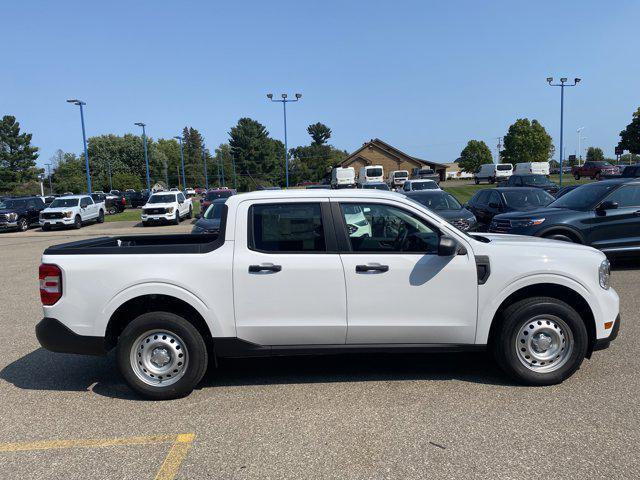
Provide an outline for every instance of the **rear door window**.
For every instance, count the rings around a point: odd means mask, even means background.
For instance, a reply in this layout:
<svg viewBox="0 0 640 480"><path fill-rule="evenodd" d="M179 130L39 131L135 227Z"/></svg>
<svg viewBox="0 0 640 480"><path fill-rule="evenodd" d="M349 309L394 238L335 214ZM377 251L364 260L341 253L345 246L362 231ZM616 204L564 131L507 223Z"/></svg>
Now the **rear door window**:
<svg viewBox="0 0 640 480"><path fill-rule="evenodd" d="M321 212L321 207L319 203L304 203L288 204L279 203L275 204L256 204L251 207L249 213L249 243L250 249L264 252L281 253L301 253L326 252L326 244Z"/></svg>

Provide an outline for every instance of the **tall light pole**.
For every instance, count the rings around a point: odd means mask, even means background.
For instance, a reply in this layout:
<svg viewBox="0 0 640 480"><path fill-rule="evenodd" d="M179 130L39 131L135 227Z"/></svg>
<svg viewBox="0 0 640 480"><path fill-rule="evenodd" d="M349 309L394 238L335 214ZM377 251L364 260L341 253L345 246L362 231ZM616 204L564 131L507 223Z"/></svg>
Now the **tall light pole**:
<svg viewBox="0 0 640 480"><path fill-rule="evenodd" d="M286 104L289 102L297 102L302 98L302 94L298 93L295 94L295 99L288 99L286 94L282 94L280 99L274 99L272 93L267 94L267 98L273 102L281 102L283 105L284 122L285 156L285 163L286 185L287 189L289 186L288 157L287 131L286 112ZM234 179L235 181L235 174Z"/></svg>
<svg viewBox="0 0 640 480"><path fill-rule="evenodd" d="M146 170L147 190L151 193L150 178L149 167L147 147L146 129L145 131L146 123L138 122L134 125L142 127L142 133L144 149L144 154Z"/></svg>
<svg viewBox="0 0 640 480"><path fill-rule="evenodd" d="M175 136L174 138L179 140L180 146L181 165L182 169L182 188L186 190L185 169L184 165L183 144L183 140L182 136Z"/></svg>
<svg viewBox="0 0 640 480"><path fill-rule="evenodd" d="M581 127L576 130L577 136L577 149L578 161L578 165L581 165L581 141L584 137L580 136L585 127Z"/></svg>
<svg viewBox="0 0 640 480"><path fill-rule="evenodd" d="M45 166L47 167L49 184L50 189L50 193L51 195L53 194L52 183L51 172L51 168L52 164L50 163L46 163Z"/></svg>
<svg viewBox="0 0 640 480"><path fill-rule="evenodd" d="M580 78L576 77L573 84L567 84L567 77L562 77L559 84L553 84L553 77L547 77L547 82L550 86L561 87L561 101L560 124L560 149L559 160L560 172L559 183L562 187L562 182L563 174L562 170L563 156L563 120L564 98L564 88L576 86L581 80Z"/></svg>
<svg viewBox="0 0 640 480"><path fill-rule="evenodd" d="M92 190L90 174L89 161L87 145L85 127L83 111L83 106L87 104L81 100L75 99L70 99L66 101L80 107L80 111L82 130L83 141L85 158L86 178L87 180L88 194L92 194Z"/></svg>
<svg viewBox="0 0 640 480"><path fill-rule="evenodd" d="M112 178L111 163L110 158L107 159L108 168L108 172L109 188L110 191L113 190L112 182Z"/></svg>
<svg viewBox="0 0 640 480"><path fill-rule="evenodd" d="M209 188L208 180L207 163L205 149L204 144L202 146L202 156L204 164L205 185L205 188L208 192Z"/></svg>

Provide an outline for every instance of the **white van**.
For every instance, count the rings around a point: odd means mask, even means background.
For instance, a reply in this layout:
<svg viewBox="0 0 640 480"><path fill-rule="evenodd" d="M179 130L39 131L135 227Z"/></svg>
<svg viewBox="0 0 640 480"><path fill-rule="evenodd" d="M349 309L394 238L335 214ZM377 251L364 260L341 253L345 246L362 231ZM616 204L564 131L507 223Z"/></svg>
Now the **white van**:
<svg viewBox="0 0 640 480"><path fill-rule="evenodd" d="M352 167L337 167L332 170L331 187L335 189L336 188L351 188L355 187L356 183L355 174L355 169Z"/></svg>
<svg viewBox="0 0 640 480"><path fill-rule="evenodd" d="M388 186L392 189L395 188L401 188L405 181L408 179L409 173L407 170L398 170L394 171L390 171L387 181Z"/></svg>
<svg viewBox="0 0 640 480"><path fill-rule="evenodd" d="M358 178L358 184L361 185L365 183L377 182L384 183L384 176L383 167L380 165L373 165L361 167Z"/></svg>
<svg viewBox="0 0 640 480"><path fill-rule="evenodd" d="M550 169L549 162L523 162L515 164L515 169L513 173L518 175L525 174L531 174L550 175Z"/></svg>
<svg viewBox="0 0 640 480"><path fill-rule="evenodd" d="M511 163L497 164L491 163L481 165L479 171L474 175L475 183L478 184L482 181L485 181L489 183L494 183L502 179L508 179L513 173L513 167Z"/></svg>

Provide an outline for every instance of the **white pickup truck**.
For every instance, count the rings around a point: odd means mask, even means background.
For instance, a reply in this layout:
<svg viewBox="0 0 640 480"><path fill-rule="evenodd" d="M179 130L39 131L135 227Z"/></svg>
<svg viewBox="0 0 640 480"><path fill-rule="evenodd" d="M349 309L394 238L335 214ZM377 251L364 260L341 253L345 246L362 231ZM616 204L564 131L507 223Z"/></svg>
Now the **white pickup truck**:
<svg viewBox="0 0 640 480"><path fill-rule="evenodd" d="M72 226L77 229L81 228L83 224L93 220L99 223L104 222L105 210L105 202L95 202L90 195L72 195L57 198L46 208L40 212L39 221L42 230L49 230L53 227L62 226Z"/></svg>
<svg viewBox="0 0 640 480"><path fill-rule="evenodd" d="M58 352L102 354L116 347L119 368L129 385L144 397L155 399L175 398L190 393L202 378L212 357L379 351L392 352L490 349L503 369L520 383L531 385L555 384L572 375L593 351L606 347L616 337L620 323L618 294L609 286L609 264L603 253L589 247L545 239L493 234L467 235L416 202L395 193L370 190L299 190L256 192L229 197L223 209L219 235L128 236L87 240L49 247L44 253L39 273L44 318L35 329L42 347ZM110 278L96 287L96 278ZM353 219L369 227L350 224Z"/></svg>
<svg viewBox="0 0 640 480"><path fill-rule="evenodd" d="M192 219L193 214L193 206L191 198L187 198L182 192L161 192L155 193L149 197L146 204L142 208L141 217L142 225L147 226L154 223L170 223L179 224L182 218Z"/></svg>

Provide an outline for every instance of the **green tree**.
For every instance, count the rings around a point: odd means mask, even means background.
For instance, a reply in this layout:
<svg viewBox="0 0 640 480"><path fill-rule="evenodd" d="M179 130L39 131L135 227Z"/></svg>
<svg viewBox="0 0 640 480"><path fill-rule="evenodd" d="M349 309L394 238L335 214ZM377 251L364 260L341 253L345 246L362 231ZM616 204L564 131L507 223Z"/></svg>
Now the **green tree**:
<svg viewBox="0 0 640 480"><path fill-rule="evenodd" d="M125 172L118 172L113 175L112 180L113 184L113 188L119 190L124 190L129 189L140 190L143 188L143 184L139 176L131 173ZM146 179L145 184L146 186Z"/></svg>
<svg viewBox="0 0 640 480"><path fill-rule="evenodd" d="M26 133L20 133L20 124L16 121L15 116L5 115L0 122L0 191L10 191L18 187L23 183L32 182L36 181L37 174L41 173L41 169L36 168L36 160L38 157L38 148L31 145L32 134Z"/></svg>
<svg viewBox="0 0 640 480"><path fill-rule="evenodd" d="M260 185L277 185L282 182L284 169L283 160L284 147L282 142L271 139L268 132L264 126L255 120L246 117L240 119L237 125L231 128L229 135L229 144L236 168L238 190L246 191Z"/></svg>
<svg viewBox="0 0 640 480"><path fill-rule="evenodd" d="M307 131L312 138L314 144L318 145L322 145L326 143L331 136L331 129L325 125L319 122L310 125L307 127Z"/></svg>
<svg viewBox="0 0 640 480"><path fill-rule="evenodd" d="M116 174L123 173L130 174L137 177L141 182L143 178L146 185L146 170L144 156L144 149L142 137L131 134L120 136L110 134L101 136L89 137L88 142L88 150L92 183L95 189L109 190L109 169L111 173L112 181ZM113 188L116 188L114 183Z"/></svg>
<svg viewBox="0 0 640 480"><path fill-rule="evenodd" d="M640 154L640 106L633 114L632 121L620 134L621 139L618 146L635 154Z"/></svg>
<svg viewBox="0 0 640 480"><path fill-rule="evenodd" d="M167 183L167 187L176 187L181 184L180 173L180 149L178 141L174 139L161 139L157 141L156 148L157 154L154 163L154 170L159 170L162 175L156 176L157 180L161 180Z"/></svg>
<svg viewBox="0 0 640 480"><path fill-rule="evenodd" d="M481 165L490 163L494 163L491 152L489 148L484 141L474 140L470 140L460 154L460 159L458 163L461 170L468 173L475 173L479 170Z"/></svg>
<svg viewBox="0 0 640 480"><path fill-rule="evenodd" d="M604 153L602 149L598 147L589 147L587 150L586 157L586 161L604 161L605 159Z"/></svg>
<svg viewBox="0 0 640 480"><path fill-rule="evenodd" d="M516 120L516 122L510 126L508 132L504 138L504 149L501 153L503 163L542 162L548 161L552 157L554 150L551 137L540 123L535 119L531 121L525 118Z"/></svg>
<svg viewBox="0 0 640 480"><path fill-rule="evenodd" d="M185 163L185 174L188 187L204 186L205 182L204 173L204 164L202 156L202 151L204 147L204 139L200 133L195 128L189 127L184 127L183 132L183 147ZM205 155L209 155L205 149Z"/></svg>
<svg viewBox="0 0 640 480"><path fill-rule="evenodd" d="M77 194L87 191L84 161L85 159L72 153L66 153L59 150L54 157L57 159L52 172L52 184L55 192L60 193L71 192Z"/></svg>
<svg viewBox="0 0 640 480"><path fill-rule="evenodd" d="M214 185L218 187L225 186L231 188L235 188L237 185L237 177L236 180L236 185L234 185L234 171L233 158L230 145L226 144L220 144L215 150L214 157L208 163L209 179L210 185Z"/></svg>

